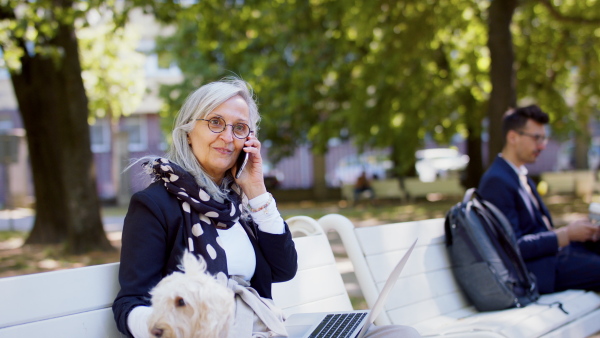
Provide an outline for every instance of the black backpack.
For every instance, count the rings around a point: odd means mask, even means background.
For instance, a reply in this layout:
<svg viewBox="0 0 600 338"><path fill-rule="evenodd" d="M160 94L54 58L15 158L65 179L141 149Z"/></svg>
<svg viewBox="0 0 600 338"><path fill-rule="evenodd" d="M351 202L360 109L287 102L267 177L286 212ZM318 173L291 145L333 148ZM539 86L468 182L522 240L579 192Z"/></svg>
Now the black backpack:
<svg viewBox="0 0 600 338"><path fill-rule="evenodd" d="M528 272L520 253L511 225L502 212L489 202L483 200L472 187L465 194L463 201L452 207L446 216L445 227L446 245L452 265L453 274L469 300L480 311L491 311L524 306L539 299L539 293L534 275Z"/></svg>

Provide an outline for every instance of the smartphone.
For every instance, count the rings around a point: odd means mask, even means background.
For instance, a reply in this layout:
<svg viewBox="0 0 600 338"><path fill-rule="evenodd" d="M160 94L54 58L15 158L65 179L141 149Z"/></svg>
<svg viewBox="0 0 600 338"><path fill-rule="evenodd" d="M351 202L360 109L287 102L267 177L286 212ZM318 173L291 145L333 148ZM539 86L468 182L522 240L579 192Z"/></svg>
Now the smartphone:
<svg viewBox="0 0 600 338"><path fill-rule="evenodd" d="M249 153L244 151L243 149L242 149L238 158L236 162L236 171L235 178L238 179L243 171L248 161L249 157Z"/></svg>

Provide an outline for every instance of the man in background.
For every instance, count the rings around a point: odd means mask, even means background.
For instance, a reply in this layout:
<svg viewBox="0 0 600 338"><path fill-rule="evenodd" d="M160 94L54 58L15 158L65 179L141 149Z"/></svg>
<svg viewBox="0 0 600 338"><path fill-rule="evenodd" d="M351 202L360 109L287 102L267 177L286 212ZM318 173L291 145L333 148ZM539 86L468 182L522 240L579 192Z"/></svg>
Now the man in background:
<svg viewBox="0 0 600 338"><path fill-rule="evenodd" d="M503 118L502 129L505 143L502 151L482 177L478 190L479 194L486 200L492 203L502 211L512 225L523 258L529 270L536 276L540 293L550 293L570 289L583 289L600 291L600 246L596 242L600 237L600 228L593 225L588 219L577 220L563 227L555 228L548 210L537 191L535 183L527 175L525 164L534 163L548 142L545 126L549 121L548 115L535 105L509 110Z"/></svg>

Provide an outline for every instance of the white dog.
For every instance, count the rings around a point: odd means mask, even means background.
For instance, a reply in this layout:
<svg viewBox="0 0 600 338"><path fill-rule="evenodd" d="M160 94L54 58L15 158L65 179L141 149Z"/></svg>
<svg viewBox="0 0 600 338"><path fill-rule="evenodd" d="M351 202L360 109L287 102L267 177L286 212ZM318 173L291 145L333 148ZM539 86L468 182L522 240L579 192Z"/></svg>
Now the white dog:
<svg viewBox="0 0 600 338"><path fill-rule="evenodd" d="M202 257L197 258L192 254L186 251L182 258L183 272L175 272L161 280L151 292L152 307L153 311L148 322L150 332L152 337L173 338L204 338L227 337L229 330L233 325L235 307L234 292L221 283L206 273L206 263Z"/></svg>

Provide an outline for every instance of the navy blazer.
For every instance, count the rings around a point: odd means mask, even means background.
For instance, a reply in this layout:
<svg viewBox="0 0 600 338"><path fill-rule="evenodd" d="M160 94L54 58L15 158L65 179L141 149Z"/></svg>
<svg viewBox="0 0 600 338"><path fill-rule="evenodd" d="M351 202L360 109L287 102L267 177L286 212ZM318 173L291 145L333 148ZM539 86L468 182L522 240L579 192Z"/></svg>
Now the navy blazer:
<svg viewBox="0 0 600 338"><path fill-rule="evenodd" d="M161 181L153 183L145 189L133 195L129 207L124 223L119 275L120 290L113 304L113 310L118 329L129 336L131 336L127 326L127 318L131 310L137 306L147 306L151 305L149 292L162 278L179 269L180 258L187 247L183 234L182 227L184 223L183 212L177 198L168 192ZM271 234L260 231L252 221L246 222L240 220L254 248L256 259L256 268L250 284L262 297L271 298L271 283L292 280L297 270L297 255L287 223L283 234Z"/></svg>
<svg viewBox="0 0 600 338"><path fill-rule="evenodd" d="M510 164L499 155L483 176L479 185L478 192L484 199L490 202L500 209L508 219L512 226L523 258L528 268L536 277L540 293L550 293L555 291L555 275L557 260L557 254L559 249L557 236L553 231L549 231L542 217L546 215L552 226L552 220L549 212L538 193L534 182L528 177L528 183L540 207L536 208L532 203L527 203L528 194L521 185L518 175Z"/></svg>

